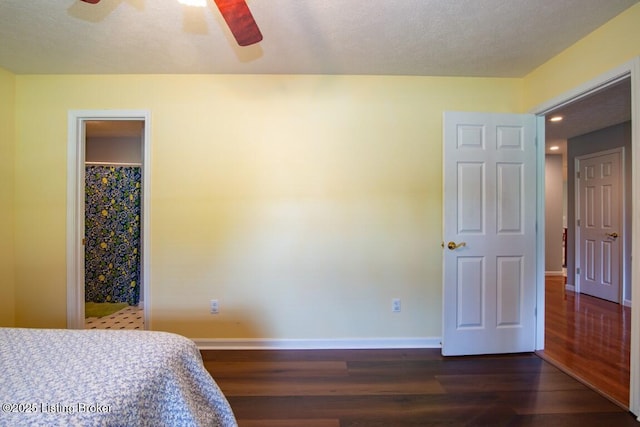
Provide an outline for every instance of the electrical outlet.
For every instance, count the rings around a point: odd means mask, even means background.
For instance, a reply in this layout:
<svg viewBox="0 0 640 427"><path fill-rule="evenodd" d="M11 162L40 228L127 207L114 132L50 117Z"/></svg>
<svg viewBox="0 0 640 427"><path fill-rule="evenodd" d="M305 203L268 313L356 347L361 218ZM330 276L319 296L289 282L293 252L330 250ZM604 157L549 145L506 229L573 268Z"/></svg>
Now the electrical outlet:
<svg viewBox="0 0 640 427"><path fill-rule="evenodd" d="M210 302L210 313L213 314L218 314L219 312L219 301L216 299L212 299Z"/></svg>
<svg viewBox="0 0 640 427"><path fill-rule="evenodd" d="M399 298L396 298L392 299L392 312L401 312L401 301Z"/></svg>

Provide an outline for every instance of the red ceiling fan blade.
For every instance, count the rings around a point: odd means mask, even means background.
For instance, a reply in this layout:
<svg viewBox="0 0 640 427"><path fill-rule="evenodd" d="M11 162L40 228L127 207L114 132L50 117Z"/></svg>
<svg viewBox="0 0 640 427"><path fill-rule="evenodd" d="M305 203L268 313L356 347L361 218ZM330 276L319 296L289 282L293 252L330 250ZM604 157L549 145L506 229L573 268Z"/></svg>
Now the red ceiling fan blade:
<svg viewBox="0 0 640 427"><path fill-rule="evenodd" d="M237 42L241 46L248 46L260 42L263 37L248 7L245 0L214 0L224 19L229 27Z"/></svg>
<svg viewBox="0 0 640 427"><path fill-rule="evenodd" d="M235 38L237 42L240 46L248 46L260 42L263 38L261 33L245 0L214 0L223 17ZM86 3L97 4L101 0L80 0Z"/></svg>

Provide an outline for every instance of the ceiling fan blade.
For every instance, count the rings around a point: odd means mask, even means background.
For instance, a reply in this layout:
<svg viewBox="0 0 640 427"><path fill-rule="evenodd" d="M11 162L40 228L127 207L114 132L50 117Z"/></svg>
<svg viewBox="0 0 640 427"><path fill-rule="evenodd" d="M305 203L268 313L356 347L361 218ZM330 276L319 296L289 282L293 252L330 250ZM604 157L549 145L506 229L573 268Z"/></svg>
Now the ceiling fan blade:
<svg viewBox="0 0 640 427"><path fill-rule="evenodd" d="M214 0L224 19L231 31L237 42L241 46L248 46L260 42L263 38L261 33L245 0ZM101 0L80 0L86 3L93 4L97 4Z"/></svg>
<svg viewBox="0 0 640 427"><path fill-rule="evenodd" d="M248 46L260 42L263 38L261 33L247 5L245 0L214 0L223 17L235 38L237 42L240 46Z"/></svg>

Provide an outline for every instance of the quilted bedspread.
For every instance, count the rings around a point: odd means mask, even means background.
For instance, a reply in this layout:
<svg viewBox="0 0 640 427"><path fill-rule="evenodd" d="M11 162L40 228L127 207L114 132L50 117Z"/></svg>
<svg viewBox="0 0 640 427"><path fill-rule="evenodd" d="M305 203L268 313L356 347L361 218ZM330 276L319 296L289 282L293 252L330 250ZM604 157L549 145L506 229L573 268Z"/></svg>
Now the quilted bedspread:
<svg viewBox="0 0 640 427"><path fill-rule="evenodd" d="M193 342L181 336L163 332L144 331L27 329L0 327L0 426L224 426L237 426L231 407L219 388L204 367L199 351Z"/></svg>

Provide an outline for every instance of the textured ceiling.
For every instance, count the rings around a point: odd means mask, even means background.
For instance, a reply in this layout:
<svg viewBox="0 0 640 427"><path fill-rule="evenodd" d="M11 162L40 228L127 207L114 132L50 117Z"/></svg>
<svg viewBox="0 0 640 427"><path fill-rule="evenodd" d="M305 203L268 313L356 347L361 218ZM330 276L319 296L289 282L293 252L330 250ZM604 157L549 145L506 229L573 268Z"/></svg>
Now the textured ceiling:
<svg viewBox="0 0 640 427"><path fill-rule="evenodd" d="M547 115L548 119L554 116L562 116L563 120L556 123L547 121L545 133L548 143L559 143L564 140L595 131L610 126L626 122L631 120L631 86L630 77L560 108Z"/></svg>
<svg viewBox="0 0 640 427"><path fill-rule="evenodd" d="M246 0L265 38L260 44L242 48L236 45L213 1L208 0L205 8L183 6L176 0L103 0L96 6L74 0L0 0L0 67L17 74L172 73L291 74L352 74L521 77L632 5L638 0L270 0Z"/></svg>

